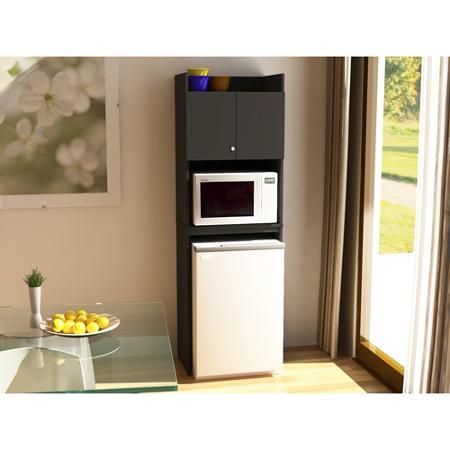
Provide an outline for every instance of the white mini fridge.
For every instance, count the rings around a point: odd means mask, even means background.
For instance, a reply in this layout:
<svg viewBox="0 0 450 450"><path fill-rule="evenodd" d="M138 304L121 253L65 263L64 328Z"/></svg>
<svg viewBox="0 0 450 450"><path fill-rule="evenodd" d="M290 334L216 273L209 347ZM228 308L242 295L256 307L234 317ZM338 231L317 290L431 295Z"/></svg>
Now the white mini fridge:
<svg viewBox="0 0 450 450"><path fill-rule="evenodd" d="M285 244L277 240L250 240L246 241L193 243L192 252L193 370L195 379L228 377L280 371L283 361L284 273L284 256Z"/></svg>

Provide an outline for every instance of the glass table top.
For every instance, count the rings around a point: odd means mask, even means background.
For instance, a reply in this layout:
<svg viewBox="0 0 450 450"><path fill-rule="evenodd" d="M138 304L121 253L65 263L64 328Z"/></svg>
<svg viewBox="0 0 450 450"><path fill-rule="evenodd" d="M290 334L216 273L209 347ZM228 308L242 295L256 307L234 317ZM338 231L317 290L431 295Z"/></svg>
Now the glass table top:
<svg viewBox="0 0 450 450"><path fill-rule="evenodd" d="M38 329L30 328L30 308L26 306L16 307L0 307L0 393L5 392L130 392L173 391L178 389L174 362L169 339L163 304L159 302L149 303L113 303L42 306L41 311L43 319L70 310L84 309L90 312L112 314L120 319L120 325L112 331L95 336L69 337L50 335Z"/></svg>

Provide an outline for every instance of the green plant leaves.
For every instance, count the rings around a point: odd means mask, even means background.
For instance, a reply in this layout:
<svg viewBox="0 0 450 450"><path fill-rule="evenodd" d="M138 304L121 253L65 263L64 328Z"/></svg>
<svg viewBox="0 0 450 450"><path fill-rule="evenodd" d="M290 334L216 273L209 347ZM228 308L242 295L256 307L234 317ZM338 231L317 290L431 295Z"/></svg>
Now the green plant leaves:
<svg viewBox="0 0 450 450"><path fill-rule="evenodd" d="M32 269L31 273L27 274L23 279L26 285L27 284L29 288L30 287L40 287L46 279L43 275L38 269L37 267L34 269Z"/></svg>

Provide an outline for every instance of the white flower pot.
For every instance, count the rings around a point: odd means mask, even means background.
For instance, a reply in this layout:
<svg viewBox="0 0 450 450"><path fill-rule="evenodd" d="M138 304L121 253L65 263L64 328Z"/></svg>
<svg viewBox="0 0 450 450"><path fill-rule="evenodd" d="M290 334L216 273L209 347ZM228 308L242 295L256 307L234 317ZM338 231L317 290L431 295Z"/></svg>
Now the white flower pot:
<svg viewBox="0 0 450 450"><path fill-rule="evenodd" d="M41 287L29 287L29 296L31 312L30 323L30 328L39 328L39 325L42 320L42 317L40 312L41 304Z"/></svg>

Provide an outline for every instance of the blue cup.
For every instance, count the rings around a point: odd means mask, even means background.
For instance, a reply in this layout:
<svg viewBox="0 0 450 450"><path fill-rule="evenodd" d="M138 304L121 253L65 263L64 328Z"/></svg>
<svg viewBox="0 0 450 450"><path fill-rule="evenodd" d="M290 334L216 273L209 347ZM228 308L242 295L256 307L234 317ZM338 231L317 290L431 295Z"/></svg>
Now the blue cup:
<svg viewBox="0 0 450 450"><path fill-rule="evenodd" d="M200 76L190 75L189 78L189 90L192 91L206 91L208 86L209 76Z"/></svg>

